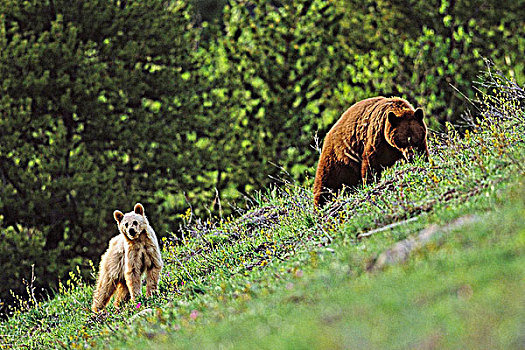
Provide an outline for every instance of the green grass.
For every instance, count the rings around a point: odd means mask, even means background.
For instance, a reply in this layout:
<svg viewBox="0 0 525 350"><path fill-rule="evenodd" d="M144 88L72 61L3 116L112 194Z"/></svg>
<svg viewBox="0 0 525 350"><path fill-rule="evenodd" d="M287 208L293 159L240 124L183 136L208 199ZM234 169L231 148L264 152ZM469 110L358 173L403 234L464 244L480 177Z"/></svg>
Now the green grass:
<svg viewBox="0 0 525 350"><path fill-rule="evenodd" d="M497 96L484 96L483 108L485 121L472 127L474 131L461 136L451 127L446 134L431 137L432 163L401 164L386 171L381 182L342 196L324 210L313 209L311 190L294 184L285 184L257 195L251 210L223 220L197 220L187 213L184 240L177 241L173 238L164 240L163 257L165 265L159 286L160 293L151 299L141 297L137 304L128 303L119 310L109 307L107 313L93 314L90 309L94 280L83 281L74 272L52 298L41 303L24 297L9 319L0 323L0 347L5 348L149 348L153 347L208 348L286 348L521 348L525 341L524 283L525 211L523 183L525 152L525 116L519 100L501 85ZM451 232L438 234L429 243L413 252L407 262L371 272L370 268L380 254L401 240L416 235L431 224L443 225L468 214L474 214L480 220ZM400 223L394 228L377 232L368 238L358 239L358 235L392 223Z"/></svg>
<svg viewBox="0 0 525 350"><path fill-rule="evenodd" d="M452 348L503 349L520 348L525 340L525 254L525 195L522 182L511 190L505 190L497 202L505 201L505 206L480 215L480 221L436 239L414 254L407 264L393 266L381 272L353 274L356 264L354 248L364 250L367 245L375 246L378 242L363 242L355 247L333 244L334 253L316 252L319 262L318 266L306 268L301 278L293 274L286 276L285 286L269 296L258 296L246 302L232 302L217 308L203 311L201 319L187 325L160 342L168 348L175 344L182 348L264 348L268 349L353 348ZM139 344L145 349L152 345L151 341ZM121 344L133 345L129 341Z"/></svg>

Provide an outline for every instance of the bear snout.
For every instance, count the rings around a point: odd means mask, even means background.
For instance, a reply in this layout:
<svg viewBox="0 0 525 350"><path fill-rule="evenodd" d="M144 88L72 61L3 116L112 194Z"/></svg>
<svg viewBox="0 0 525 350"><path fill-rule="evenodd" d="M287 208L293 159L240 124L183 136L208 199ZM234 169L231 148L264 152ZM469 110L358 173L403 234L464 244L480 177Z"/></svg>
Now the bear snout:
<svg viewBox="0 0 525 350"><path fill-rule="evenodd" d="M131 237L134 237L136 234L137 232L133 227L128 230L128 231Z"/></svg>

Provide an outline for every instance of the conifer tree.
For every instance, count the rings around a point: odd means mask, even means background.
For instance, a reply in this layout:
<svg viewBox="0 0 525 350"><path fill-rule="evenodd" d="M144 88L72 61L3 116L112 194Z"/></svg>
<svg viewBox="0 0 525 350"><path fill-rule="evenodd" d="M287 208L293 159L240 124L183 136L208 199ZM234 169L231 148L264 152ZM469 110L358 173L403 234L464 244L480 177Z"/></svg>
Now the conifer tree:
<svg viewBox="0 0 525 350"><path fill-rule="evenodd" d="M200 165L199 157L189 135L198 127L205 127L205 121L200 119L194 90L197 65L192 54L196 42L186 1L33 0L29 1L0 0L0 226L4 232L21 234L29 229L41 232L43 241L42 252L62 264L61 269L49 269L41 280L54 280L75 262L98 259L109 238L116 233L111 212L117 208L125 208L140 200L146 206L158 231L164 233L176 203L166 198L181 197L185 187L192 186ZM24 268L30 270L31 258L26 256Z"/></svg>

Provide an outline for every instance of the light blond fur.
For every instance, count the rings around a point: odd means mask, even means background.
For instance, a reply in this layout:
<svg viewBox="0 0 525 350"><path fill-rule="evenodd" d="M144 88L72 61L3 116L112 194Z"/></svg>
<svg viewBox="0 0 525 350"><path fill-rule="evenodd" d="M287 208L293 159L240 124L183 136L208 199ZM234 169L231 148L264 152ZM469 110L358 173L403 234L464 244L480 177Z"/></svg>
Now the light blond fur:
<svg viewBox="0 0 525 350"><path fill-rule="evenodd" d="M112 296L115 296L114 304L117 308L120 302L130 300L135 301L142 291L141 275L146 272L146 296L149 297L156 291L163 265L157 238L145 215L143 206L137 202L133 211L125 214L116 209L114 215L120 234L111 239L107 251L102 255L96 289L93 296L92 311L97 312L105 308Z"/></svg>

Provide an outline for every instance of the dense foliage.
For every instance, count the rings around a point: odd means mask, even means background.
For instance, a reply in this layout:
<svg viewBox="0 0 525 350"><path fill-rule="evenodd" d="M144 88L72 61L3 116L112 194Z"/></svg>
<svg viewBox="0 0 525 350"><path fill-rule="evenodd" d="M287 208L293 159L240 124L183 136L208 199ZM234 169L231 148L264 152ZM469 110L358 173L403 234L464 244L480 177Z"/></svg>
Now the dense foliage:
<svg viewBox="0 0 525 350"><path fill-rule="evenodd" d="M440 128L444 121L458 121L467 106L453 86L470 98L475 95L471 83L484 66L483 56L492 59L521 83L525 76L521 54L525 48L524 1L431 0L395 0L365 1L345 0L251 1L231 0L219 18L206 12L202 2L194 1L199 13L194 14L188 1L138 0L43 0L0 0L0 210L2 282L0 299L9 298L8 289L23 291L22 278L29 278L34 263L37 286L55 287L57 279L78 264L87 275L89 258L97 262L109 238L116 233L111 213L114 209L129 210L135 202L142 201L159 236L179 230L180 216L190 207L197 216L231 214L231 205L244 206L247 199L282 175L307 185L314 173L317 157L314 136L322 137L344 109L357 100L376 95L400 95L425 108L430 126Z"/></svg>

